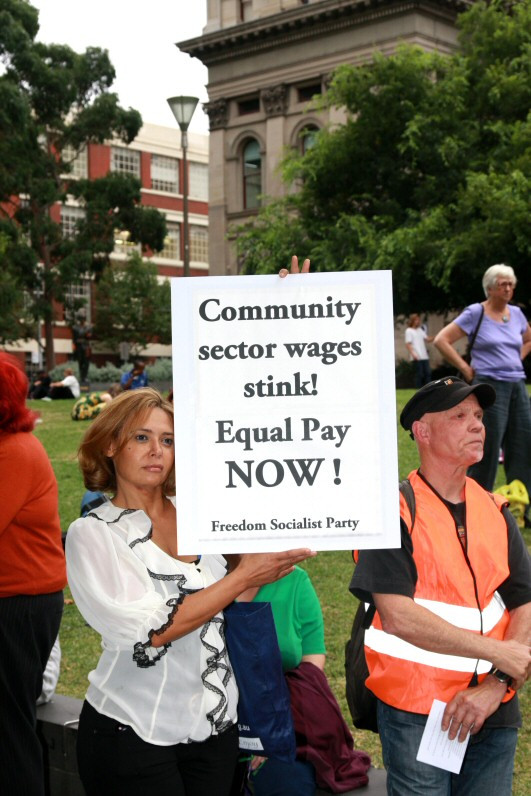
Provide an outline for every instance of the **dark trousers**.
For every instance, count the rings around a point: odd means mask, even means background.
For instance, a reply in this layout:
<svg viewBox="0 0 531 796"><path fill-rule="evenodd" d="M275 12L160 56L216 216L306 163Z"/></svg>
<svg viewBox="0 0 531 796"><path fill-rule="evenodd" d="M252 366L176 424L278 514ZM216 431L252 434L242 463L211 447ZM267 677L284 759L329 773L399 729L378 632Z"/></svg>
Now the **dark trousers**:
<svg viewBox="0 0 531 796"><path fill-rule="evenodd" d="M33 388L30 392L30 399L36 400L41 399L49 395L49 387L43 386L42 385Z"/></svg>
<svg viewBox="0 0 531 796"><path fill-rule="evenodd" d="M86 350L77 349L79 350L76 353L76 360L78 364L80 381L84 383L87 379L89 366L89 359L86 354Z"/></svg>
<svg viewBox="0 0 531 796"><path fill-rule="evenodd" d="M486 433L483 459L469 468L468 474L490 492L494 488L498 467L499 451L503 446L504 454L504 466L507 484L516 479L522 481L531 496L531 410L529 398L524 381L514 382L501 382L483 376L474 378L473 383L487 383L494 387L496 394L496 402L485 410L483 417Z"/></svg>
<svg viewBox="0 0 531 796"><path fill-rule="evenodd" d="M43 672L59 629L64 600L62 591L44 595L28 595L0 598L0 791L15 796L43 796L45 791L41 743L36 733L36 701L41 692Z"/></svg>
<svg viewBox="0 0 531 796"><path fill-rule="evenodd" d="M416 385L417 389L423 386L431 381L431 371L429 359L420 359L415 361L416 375Z"/></svg>
<svg viewBox="0 0 531 796"><path fill-rule="evenodd" d="M145 796L149 793L168 794L175 796L229 796L238 755L238 734L235 726L220 735L212 736L203 742L181 743L170 746L160 746L144 741L129 727L99 713L85 700L80 717L77 748L79 773L87 796Z"/></svg>
<svg viewBox="0 0 531 796"><path fill-rule="evenodd" d="M50 398L54 400L57 399L70 399L75 398L69 387L61 386L51 388L50 394Z"/></svg>
<svg viewBox="0 0 531 796"><path fill-rule="evenodd" d="M387 792L389 796L510 796L512 792L513 763L517 740L517 730L513 728L484 728L470 738L460 773L456 775L446 770L417 761L416 757L428 716L398 710L378 700L377 715L384 764L387 771Z"/></svg>

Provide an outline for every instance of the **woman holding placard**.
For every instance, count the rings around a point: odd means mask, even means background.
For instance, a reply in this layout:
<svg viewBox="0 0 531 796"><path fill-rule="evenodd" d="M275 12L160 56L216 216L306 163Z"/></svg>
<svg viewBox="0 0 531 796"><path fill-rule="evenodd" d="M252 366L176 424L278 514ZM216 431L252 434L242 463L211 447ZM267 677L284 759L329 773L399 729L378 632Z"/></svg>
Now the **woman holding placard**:
<svg viewBox="0 0 531 796"><path fill-rule="evenodd" d="M271 554L244 554L228 574L223 556L179 555L174 490L173 406L149 387L120 395L93 421L80 446L79 459L87 489L109 491L113 498L70 526L66 544L69 584L81 614L102 635L103 652L95 670L89 674L90 684L80 718L78 752L80 774L88 796L143 794L160 789L175 796L224 796L229 793L238 753L237 716L237 690L224 643L222 609L243 591L279 579L293 570L294 565L312 554L307 549Z"/></svg>

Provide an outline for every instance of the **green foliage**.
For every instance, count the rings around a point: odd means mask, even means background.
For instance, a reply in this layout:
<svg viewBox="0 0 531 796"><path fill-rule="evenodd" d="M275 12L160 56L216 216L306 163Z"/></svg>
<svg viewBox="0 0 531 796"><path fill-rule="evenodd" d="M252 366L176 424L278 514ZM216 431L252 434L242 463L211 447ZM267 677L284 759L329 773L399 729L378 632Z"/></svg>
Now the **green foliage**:
<svg viewBox="0 0 531 796"><path fill-rule="evenodd" d="M410 388L415 385L416 375L416 371L415 362L404 359L400 359L395 366L395 381L397 389L406 388Z"/></svg>
<svg viewBox="0 0 531 796"><path fill-rule="evenodd" d="M106 268L97 286L95 336L98 340L116 349L122 341L130 342L133 355L137 354L151 342L156 340L161 343L171 343L170 287L168 280L158 283L156 266L142 259L137 253L133 253L125 263L114 262Z"/></svg>
<svg viewBox="0 0 531 796"><path fill-rule="evenodd" d="M27 312L24 302L24 296L20 288L16 273L7 268L0 268L0 324L0 343L5 343L18 337L26 338L34 336L34 328L31 317ZM5 262L6 257L11 248L12 242L9 230L3 232L4 227L0 218L0 263Z"/></svg>
<svg viewBox="0 0 531 796"><path fill-rule="evenodd" d="M519 275L519 301L529 301L531 290L529 218L530 209L531 129L529 111L531 96L531 0L508 4L499 0L476 3L459 18L461 50L451 57L403 46L390 58L376 53L372 63L359 68L347 64L337 69L323 104L346 108L346 123L318 135L313 147L302 156L295 153L284 162L283 178L299 190L263 208L254 223L237 230L238 253L246 273L274 272L294 253L312 258L315 270L391 269L394 274L395 312L407 313L412 306L422 311L445 311L477 300L484 269L497 261L510 263Z"/></svg>
<svg viewBox="0 0 531 796"><path fill-rule="evenodd" d="M98 367L92 363L89 364L88 378L90 383L98 383L109 386L120 381L124 369L119 368L111 362L106 362L104 366Z"/></svg>
<svg viewBox="0 0 531 796"><path fill-rule="evenodd" d="M168 382L172 380L172 362L171 358L163 358L161 357L155 361L155 363L151 365L146 369L151 382Z"/></svg>
<svg viewBox="0 0 531 796"><path fill-rule="evenodd" d="M154 250L161 250L166 232L165 220L155 209L141 207L139 181L127 176L111 174L93 181L71 179L72 163L85 145L112 139L130 143L139 131L142 121L139 112L120 108L116 94L109 92L116 74L106 51L92 47L79 55L66 45L55 44L47 45L34 40L38 30L38 12L25 0L0 0L0 58L5 68L0 75L0 222L9 242L0 252L5 291L0 319L0 339L11 340L35 334L37 321L44 321L48 368L54 365L52 325L55 301L64 301L66 288L81 279L101 272L108 263L116 230L128 230L130 239ZM71 197L85 211L72 234L62 235L57 203L65 203ZM20 312L23 292L27 321Z"/></svg>

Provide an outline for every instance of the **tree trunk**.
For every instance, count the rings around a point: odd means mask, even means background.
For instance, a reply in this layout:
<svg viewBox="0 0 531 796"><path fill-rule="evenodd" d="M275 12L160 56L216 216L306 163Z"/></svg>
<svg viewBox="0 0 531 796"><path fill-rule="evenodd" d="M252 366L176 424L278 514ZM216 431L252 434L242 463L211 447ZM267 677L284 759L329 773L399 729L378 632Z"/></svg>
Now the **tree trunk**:
<svg viewBox="0 0 531 796"><path fill-rule="evenodd" d="M56 363L55 360L54 339L53 332L53 319L51 316L45 318L44 322L45 332L45 353L46 369L49 373L54 368Z"/></svg>
<svg viewBox="0 0 531 796"><path fill-rule="evenodd" d="M50 254L46 244L41 247L41 257L44 271L43 288L43 296L46 308L43 321L44 325L44 345L46 368L48 372L54 368L56 363L55 357L53 327L54 309L54 291L47 277L50 275L51 267Z"/></svg>

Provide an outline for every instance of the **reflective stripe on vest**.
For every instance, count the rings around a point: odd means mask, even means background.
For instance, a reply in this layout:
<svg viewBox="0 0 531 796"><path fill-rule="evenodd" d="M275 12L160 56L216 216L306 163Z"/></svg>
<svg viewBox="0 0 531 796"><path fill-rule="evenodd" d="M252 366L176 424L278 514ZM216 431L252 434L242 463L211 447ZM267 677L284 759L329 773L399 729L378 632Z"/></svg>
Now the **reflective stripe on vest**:
<svg viewBox="0 0 531 796"><path fill-rule="evenodd" d="M487 661L433 652L420 648L393 635L372 626L365 633L365 645L374 651L405 660L447 670L482 674L488 672L491 667L491 662ZM415 602L454 625L464 629L480 632L481 628L481 618L479 612L475 609L449 605L434 601L415 599ZM497 591L492 600L483 612L483 633L490 633L497 623L502 619L505 609L504 603Z"/></svg>

